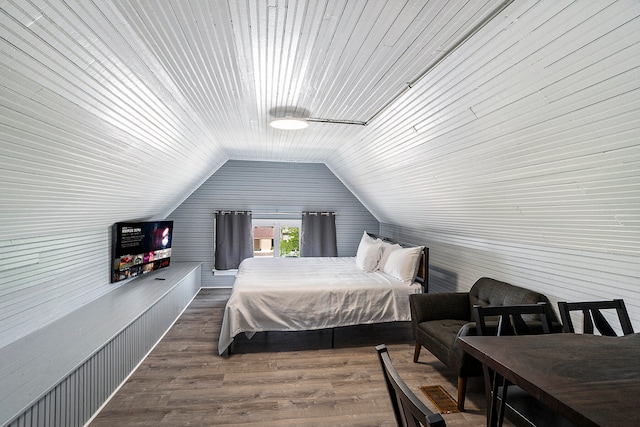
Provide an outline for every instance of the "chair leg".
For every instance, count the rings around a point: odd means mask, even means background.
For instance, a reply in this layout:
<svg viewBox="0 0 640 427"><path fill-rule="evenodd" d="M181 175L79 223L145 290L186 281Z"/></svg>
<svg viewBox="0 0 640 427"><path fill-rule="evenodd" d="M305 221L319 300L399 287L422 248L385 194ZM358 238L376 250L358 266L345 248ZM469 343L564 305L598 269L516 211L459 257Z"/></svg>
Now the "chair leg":
<svg viewBox="0 0 640 427"><path fill-rule="evenodd" d="M483 372L485 388L485 392L487 419L487 426L491 426L495 418L494 412L495 408L493 397L495 396L493 392L494 380L494 376L492 371L483 363Z"/></svg>
<svg viewBox="0 0 640 427"><path fill-rule="evenodd" d="M506 400L507 396L507 391L509 384L506 379L502 378L502 391L498 408L498 427L502 427L505 413Z"/></svg>
<svg viewBox="0 0 640 427"><path fill-rule="evenodd" d="M464 412L464 406L466 394L467 378L465 377L458 377L458 409L460 412Z"/></svg>
<svg viewBox="0 0 640 427"><path fill-rule="evenodd" d="M493 372L492 375L493 377L490 395L491 400L488 406L487 426L492 427L502 427L500 420L500 415L503 408L501 405L503 402L498 397L498 392L502 377L497 374L498 373Z"/></svg>
<svg viewBox="0 0 640 427"><path fill-rule="evenodd" d="M420 343L416 341L414 353L413 362L416 363L418 362L419 355L422 347Z"/></svg>

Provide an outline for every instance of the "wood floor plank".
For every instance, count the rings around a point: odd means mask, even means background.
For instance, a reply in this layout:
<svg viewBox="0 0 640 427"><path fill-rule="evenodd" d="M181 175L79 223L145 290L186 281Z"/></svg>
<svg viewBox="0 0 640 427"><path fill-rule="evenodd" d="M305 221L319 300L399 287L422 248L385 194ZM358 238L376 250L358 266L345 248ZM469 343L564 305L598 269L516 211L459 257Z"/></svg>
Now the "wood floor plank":
<svg viewBox="0 0 640 427"><path fill-rule="evenodd" d="M225 304L230 294L228 290L203 289L162 340L90 424L91 427L114 426L214 426L231 425L287 427L292 426L395 426L391 407L374 346L381 343L387 344L392 361L405 381L432 410L437 410L419 390L419 386L440 384L454 397L456 393L456 377L424 349L418 364L412 362L413 348L410 326L407 322L335 329L335 348L331 348L331 331L257 333L251 340L238 336L231 356L217 354L217 343ZM448 426L457 427L485 426L482 379L470 379L465 413L442 414Z"/></svg>

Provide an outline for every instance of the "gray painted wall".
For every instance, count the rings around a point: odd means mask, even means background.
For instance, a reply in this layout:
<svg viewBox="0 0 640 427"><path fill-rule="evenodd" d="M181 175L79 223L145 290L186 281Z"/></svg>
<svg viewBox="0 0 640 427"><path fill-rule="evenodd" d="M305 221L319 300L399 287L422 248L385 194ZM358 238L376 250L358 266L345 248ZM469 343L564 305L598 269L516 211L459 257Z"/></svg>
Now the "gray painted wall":
<svg viewBox="0 0 640 427"><path fill-rule="evenodd" d="M252 210L254 214L275 212L296 213L295 218L301 211L335 211L338 252L338 256L354 256L363 231L379 232L379 224L377 220L324 164L312 163L290 163L247 161L228 161L173 212L168 218L174 221L173 259L177 261L198 261L203 263L202 287L222 287L232 285L232 276L213 276L214 210ZM276 217L292 217L289 215L279 215Z"/></svg>

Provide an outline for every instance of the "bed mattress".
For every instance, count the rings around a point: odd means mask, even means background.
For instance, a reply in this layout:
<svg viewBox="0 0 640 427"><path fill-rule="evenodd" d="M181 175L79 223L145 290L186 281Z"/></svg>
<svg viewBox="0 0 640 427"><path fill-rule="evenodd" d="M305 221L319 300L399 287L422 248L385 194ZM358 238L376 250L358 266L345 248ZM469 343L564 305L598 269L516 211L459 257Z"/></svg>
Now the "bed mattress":
<svg viewBox="0 0 640 427"><path fill-rule="evenodd" d="M218 346L219 355L223 353L238 334L245 333L250 338L255 332L272 331L290 331L311 330L343 326L411 320L408 295L423 291L419 283L409 285L379 271L365 272L356 266L354 257L310 257L306 258L247 258L239 266L231 297L226 304Z"/></svg>

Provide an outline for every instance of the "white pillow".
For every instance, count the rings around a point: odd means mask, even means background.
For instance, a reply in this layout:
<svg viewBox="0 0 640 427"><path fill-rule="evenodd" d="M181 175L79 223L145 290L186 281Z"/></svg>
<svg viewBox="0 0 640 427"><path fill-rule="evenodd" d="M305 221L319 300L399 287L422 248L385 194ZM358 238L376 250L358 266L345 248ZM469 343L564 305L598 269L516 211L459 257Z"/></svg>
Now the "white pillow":
<svg viewBox="0 0 640 427"><path fill-rule="evenodd" d="M395 250L403 248L398 244L394 244L387 242L382 241L382 253L380 259L378 263L377 270L384 271L384 267L387 261L390 254Z"/></svg>
<svg viewBox="0 0 640 427"><path fill-rule="evenodd" d="M360 242L356 256L356 265L361 269L365 271L372 271L376 269L381 255L382 241L379 239L373 239L365 232Z"/></svg>
<svg viewBox="0 0 640 427"><path fill-rule="evenodd" d="M383 272L392 276L406 283L410 284L414 282L417 271L419 265L420 255L423 249L422 245L417 247L405 248L398 249L391 252L384 266Z"/></svg>

